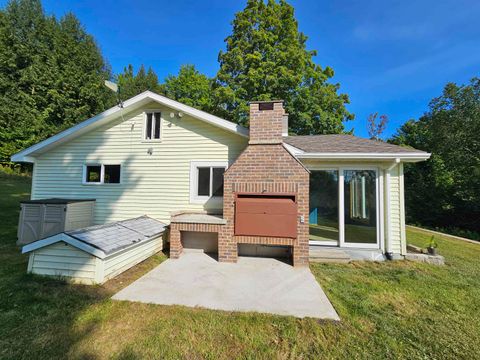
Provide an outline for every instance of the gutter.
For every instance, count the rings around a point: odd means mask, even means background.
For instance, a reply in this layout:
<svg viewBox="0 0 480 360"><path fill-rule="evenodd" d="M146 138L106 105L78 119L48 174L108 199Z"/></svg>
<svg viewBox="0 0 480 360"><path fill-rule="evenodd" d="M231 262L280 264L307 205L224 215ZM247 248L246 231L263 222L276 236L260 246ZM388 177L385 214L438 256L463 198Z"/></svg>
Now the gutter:
<svg viewBox="0 0 480 360"><path fill-rule="evenodd" d="M366 160L370 159L381 160L395 160L400 159L404 161L421 161L429 159L431 155L430 153L421 152L415 153L348 153L329 153L326 152L322 153L301 153L295 154L298 158L307 159L347 159Z"/></svg>

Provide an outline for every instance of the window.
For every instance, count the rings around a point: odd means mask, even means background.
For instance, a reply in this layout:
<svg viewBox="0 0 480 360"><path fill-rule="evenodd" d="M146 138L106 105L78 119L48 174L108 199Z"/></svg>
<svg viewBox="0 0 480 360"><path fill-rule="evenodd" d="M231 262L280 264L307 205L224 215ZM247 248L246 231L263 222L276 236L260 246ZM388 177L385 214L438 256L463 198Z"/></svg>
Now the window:
<svg viewBox="0 0 480 360"><path fill-rule="evenodd" d="M104 165L104 183L120 183L120 165Z"/></svg>
<svg viewBox="0 0 480 360"><path fill-rule="evenodd" d="M191 179L190 194L191 202L196 203L205 203L208 199L223 198L223 175L227 167L227 162L192 162L191 165L190 181Z"/></svg>
<svg viewBox="0 0 480 360"><path fill-rule="evenodd" d="M85 182L92 183L100 183L101 181L101 166L99 165L87 165L86 168L86 175Z"/></svg>
<svg viewBox="0 0 480 360"><path fill-rule="evenodd" d="M121 165L112 165L94 164L84 165L84 169L83 184L120 184Z"/></svg>
<svg viewBox="0 0 480 360"><path fill-rule="evenodd" d="M318 168L311 169L310 180L310 211L309 220L310 240L311 244L347 247L376 248L380 247L380 215L383 211L382 203L383 199L380 189L379 174L378 169L374 168L346 167L326 169Z"/></svg>
<svg viewBox="0 0 480 360"><path fill-rule="evenodd" d="M160 140L161 126L161 113L156 111L152 111L150 112L146 112L145 115L144 140Z"/></svg>

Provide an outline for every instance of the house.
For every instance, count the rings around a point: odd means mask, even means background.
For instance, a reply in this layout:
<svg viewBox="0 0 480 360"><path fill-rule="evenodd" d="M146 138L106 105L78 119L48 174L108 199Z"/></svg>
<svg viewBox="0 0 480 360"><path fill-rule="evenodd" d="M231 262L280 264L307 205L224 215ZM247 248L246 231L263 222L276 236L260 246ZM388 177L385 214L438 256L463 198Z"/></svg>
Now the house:
<svg viewBox="0 0 480 360"><path fill-rule="evenodd" d="M316 247L367 249L399 259L406 254L403 163L427 160L430 154L417 150L346 135L288 136L288 119L281 101L254 102L250 103L250 130L238 125L157 94L147 91L124 102L122 107L115 107L12 156L12 161L34 163L31 199L62 198L95 199L93 222L98 225L146 215L170 226L170 256L179 258L184 248L194 247L217 253L219 261L236 262L238 255L290 254L295 266L307 265L310 251Z"/></svg>

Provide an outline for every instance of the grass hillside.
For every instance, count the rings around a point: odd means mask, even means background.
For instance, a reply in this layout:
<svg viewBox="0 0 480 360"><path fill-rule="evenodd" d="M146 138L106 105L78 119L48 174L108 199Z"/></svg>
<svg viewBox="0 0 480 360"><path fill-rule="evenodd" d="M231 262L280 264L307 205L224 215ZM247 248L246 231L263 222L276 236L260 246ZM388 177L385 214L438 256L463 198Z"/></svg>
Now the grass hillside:
<svg viewBox="0 0 480 360"><path fill-rule="evenodd" d="M447 265L443 267L404 261L377 263L358 262L344 265L313 264L311 268L343 320L339 323L250 313L236 313L111 301L110 296L167 258L163 254L155 256L103 286L81 286L26 274L27 259L15 245L19 200L29 198L29 178L0 175L0 359L78 359L199 358L222 359L242 358L383 359L427 359L480 358L480 244L467 243L438 236L439 252L446 257ZM430 236L420 230L407 230L409 242L423 246Z"/></svg>

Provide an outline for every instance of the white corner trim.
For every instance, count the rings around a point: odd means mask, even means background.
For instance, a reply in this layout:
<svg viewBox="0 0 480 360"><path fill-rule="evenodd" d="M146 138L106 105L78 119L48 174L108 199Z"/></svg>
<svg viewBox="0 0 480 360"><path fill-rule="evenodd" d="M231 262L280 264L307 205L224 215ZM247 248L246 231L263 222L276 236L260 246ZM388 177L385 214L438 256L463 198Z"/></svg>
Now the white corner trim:
<svg viewBox="0 0 480 360"><path fill-rule="evenodd" d="M132 110L137 108L151 100L165 106L181 112L208 123L244 137L248 137L249 130L237 124L207 113L150 91L146 91L123 102L123 108L115 106L97 115L32 146L19 152L11 156L11 161L18 162L33 162L36 154L69 140L89 131L95 126L99 126L117 118L125 109Z"/></svg>
<svg viewBox="0 0 480 360"><path fill-rule="evenodd" d="M62 241L70 245L86 252L103 260L106 256L104 252L96 248L78 240L64 233L61 233L44 239L35 241L22 247L22 254L24 254L50 245L58 242Z"/></svg>

